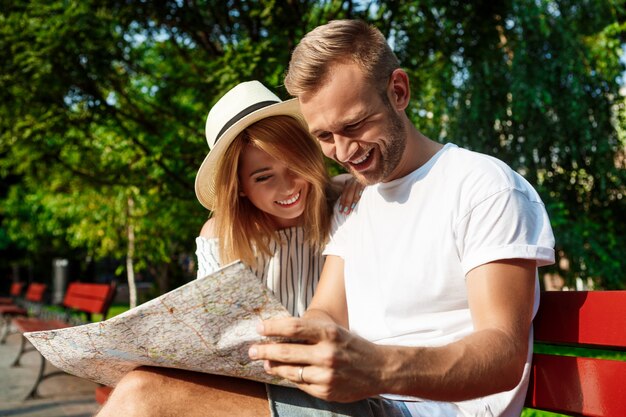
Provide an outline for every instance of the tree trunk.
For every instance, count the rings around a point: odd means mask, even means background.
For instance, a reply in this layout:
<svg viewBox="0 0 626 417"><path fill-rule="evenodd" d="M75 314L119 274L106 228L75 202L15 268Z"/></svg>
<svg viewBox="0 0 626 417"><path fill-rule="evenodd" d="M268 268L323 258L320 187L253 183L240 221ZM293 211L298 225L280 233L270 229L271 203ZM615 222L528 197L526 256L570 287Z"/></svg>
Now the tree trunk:
<svg viewBox="0 0 626 417"><path fill-rule="evenodd" d="M166 263L159 263L155 265L150 265L148 268L149 272L154 276L157 288L158 294L161 295L166 293L170 290L169 277L169 265Z"/></svg>
<svg viewBox="0 0 626 417"><path fill-rule="evenodd" d="M132 214L134 203L132 196L129 196L127 202L127 233L128 243L126 260L127 278L129 290L129 303L131 309L137 306L137 291L135 281L134 266L133 259L135 247L135 241L134 228L132 218Z"/></svg>

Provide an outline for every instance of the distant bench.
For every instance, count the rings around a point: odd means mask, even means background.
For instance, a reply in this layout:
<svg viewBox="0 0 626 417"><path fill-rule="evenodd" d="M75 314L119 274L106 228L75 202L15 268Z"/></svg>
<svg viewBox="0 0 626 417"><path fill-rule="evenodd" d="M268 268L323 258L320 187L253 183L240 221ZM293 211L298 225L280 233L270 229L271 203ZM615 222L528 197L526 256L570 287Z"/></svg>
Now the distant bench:
<svg viewBox="0 0 626 417"><path fill-rule="evenodd" d="M19 316L26 316L30 313L29 310L35 314L39 312L43 305L47 285L42 283L32 283L28 285L22 304L10 304L0 305L0 317L2 321L2 332L0 338L0 344L4 344L10 331L12 319Z"/></svg>
<svg viewBox="0 0 626 417"><path fill-rule="evenodd" d="M37 317L17 317L13 319L12 324L21 334L21 343L19 352L11 366L19 366L22 356L27 352L35 350L33 346L27 347L27 340L23 333L63 328L92 321L92 314L100 314L105 319L115 293L115 284L84 283L73 282L68 285L63 301L64 312L58 313L56 317L45 318ZM46 359L40 354L41 359L40 366L36 382L26 398L33 398L37 396L37 389L42 380L55 375L64 373L60 371L44 374Z"/></svg>
<svg viewBox="0 0 626 417"><path fill-rule="evenodd" d="M9 297L0 297L0 305L6 305L15 304L15 302L21 294L24 286L24 282L18 282L20 281L11 283Z"/></svg>
<svg viewBox="0 0 626 417"><path fill-rule="evenodd" d="M526 407L573 415L611 417L626 416L626 362L617 360L587 358L571 356L560 356L542 353L534 353L531 378L526 401ZM539 311L533 322L535 341L541 344L557 345L591 349L600 349L616 351L626 355L626 291L566 291L562 292L542 292Z"/></svg>

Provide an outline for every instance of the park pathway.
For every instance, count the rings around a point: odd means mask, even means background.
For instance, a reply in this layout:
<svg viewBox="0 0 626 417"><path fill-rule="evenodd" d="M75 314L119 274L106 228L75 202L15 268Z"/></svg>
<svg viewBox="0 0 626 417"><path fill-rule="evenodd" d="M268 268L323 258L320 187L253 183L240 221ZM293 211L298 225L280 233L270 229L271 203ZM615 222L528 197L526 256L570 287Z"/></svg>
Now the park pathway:
<svg viewBox="0 0 626 417"><path fill-rule="evenodd" d="M24 400L35 381L40 359L37 352L33 351L23 355L21 367L9 367L10 364L18 354L21 334L13 334L8 337L6 344L0 346L0 417L8 416L23 417L92 417L99 407L94 398L95 383L70 375L58 375L45 380L39 385L39 398ZM51 364L46 363L46 373L56 370Z"/></svg>

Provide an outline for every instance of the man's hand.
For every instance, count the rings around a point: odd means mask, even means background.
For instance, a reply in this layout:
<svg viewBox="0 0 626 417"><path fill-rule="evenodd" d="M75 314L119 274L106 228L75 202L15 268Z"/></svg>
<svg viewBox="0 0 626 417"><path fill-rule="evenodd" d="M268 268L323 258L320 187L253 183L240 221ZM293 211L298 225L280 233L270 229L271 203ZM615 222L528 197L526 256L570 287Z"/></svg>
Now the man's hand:
<svg viewBox="0 0 626 417"><path fill-rule="evenodd" d="M291 318L263 321L259 327L259 333L264 336L284 337L301 341L301 343L280 343L258 344L250 348L249 354L252 360L264 360L264 367L269 374L280 376L297 384L299 388L311 395L328 401L345 402L355 401L379 394L380 385L379 372L384 366L384 355L378 352L380 347L329 321Z"/></svg>

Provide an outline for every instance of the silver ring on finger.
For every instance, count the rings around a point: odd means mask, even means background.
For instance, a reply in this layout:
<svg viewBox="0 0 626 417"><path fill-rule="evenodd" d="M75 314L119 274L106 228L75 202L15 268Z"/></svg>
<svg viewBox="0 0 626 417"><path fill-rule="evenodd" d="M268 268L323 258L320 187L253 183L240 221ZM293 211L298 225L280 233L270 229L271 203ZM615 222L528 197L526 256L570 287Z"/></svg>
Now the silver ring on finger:
<svg viewBox="0 0 626 417"><path fill-rule="evenodd" d="M298 383L306 383L303 376L304 366L300 366L298 372Z"/></svg>

